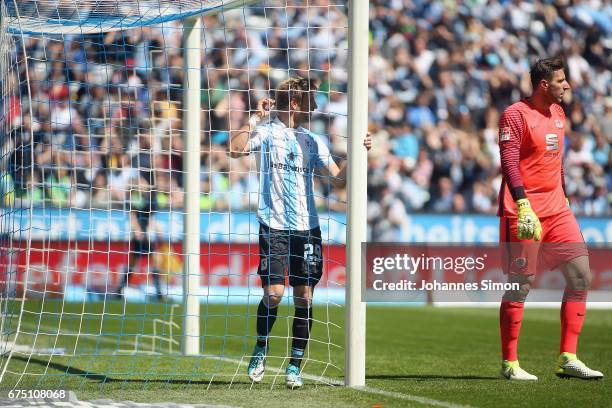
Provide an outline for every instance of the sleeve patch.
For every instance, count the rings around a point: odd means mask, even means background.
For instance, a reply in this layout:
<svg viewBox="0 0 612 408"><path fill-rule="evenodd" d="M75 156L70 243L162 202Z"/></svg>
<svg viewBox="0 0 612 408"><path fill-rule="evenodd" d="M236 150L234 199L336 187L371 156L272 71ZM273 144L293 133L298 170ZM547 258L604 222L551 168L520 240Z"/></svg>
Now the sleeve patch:
<svg viewBox="0 0 612 408"><path fill-rule="evenodd" d="M509 141L511 138L511 129L508 125L508 127L504 127L500 129L499 136L499 142Z"/></svg>

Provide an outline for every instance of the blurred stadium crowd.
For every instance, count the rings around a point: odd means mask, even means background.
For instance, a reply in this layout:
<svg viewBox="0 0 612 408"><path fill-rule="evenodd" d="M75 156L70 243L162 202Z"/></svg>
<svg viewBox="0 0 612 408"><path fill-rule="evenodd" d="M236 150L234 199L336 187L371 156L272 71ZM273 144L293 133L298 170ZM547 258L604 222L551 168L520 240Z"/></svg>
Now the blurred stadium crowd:
<svg viewBox="0 0 612 408"><path fill-rule="evenodd" d="M507 106L530 94L529 66L537 57L561 54L565 57L572 92L566 95L564 106L568 120L564 155L566 190L574 210L579 215L601 216L612 214L612 72L612 6L609 2L556 0L540 1L475 1L461 2L393 1L377 0L371 2L370 93L371 126L379 149L370 157L370 218L379 231L373 234L393 239L407 223L406 212L429 211L440 213L495 213L497 194L501 180L497 138L499 117Z"/></svg>
<svg viewBox="0 0 612 408"><path fill-rule="evenodd" d="M529 66L537 56L565 55L572 90L564 102L569 124L565 144L565 179L571 204L577 214L596 216L612 215L612 4L600 0L484 1L371 0L370 9L369 124L375 143L369 162L369 218L375 237L392 238L407 224L407 214L415 212L494 214L500 178L497 127L499 116L507 106L530 93ZM10 158L12 171L2 176L6 199L41 205L105 208L125 205L132 184L144 167L153 169L152 183L159 209L182 207L182 89L183 65L180 23L169 23L160 28L143 28L97 35L25 37L24 46L28 55L29 91L25 79L25 63L12 75L21 90L9 103L15 133L4 141L3 152L16 151ZM346 7L330 5L330 0L315 0L309 8L252 8L218 17L204 17L201 102L203 111L202 134L201 210L205 211L238 211L256 207L258 183L252 159L229 160L226 154L229 130L241 128L261 97L288 75L314 76L322 80L317 99L319 108L310 130L327 135L335 157L346 156L346 67ZM323 193L317 204L321 210L345 211L346 191L333 191L320 184ZM16 49L18 61L24 61L21 45Z"/></svg>

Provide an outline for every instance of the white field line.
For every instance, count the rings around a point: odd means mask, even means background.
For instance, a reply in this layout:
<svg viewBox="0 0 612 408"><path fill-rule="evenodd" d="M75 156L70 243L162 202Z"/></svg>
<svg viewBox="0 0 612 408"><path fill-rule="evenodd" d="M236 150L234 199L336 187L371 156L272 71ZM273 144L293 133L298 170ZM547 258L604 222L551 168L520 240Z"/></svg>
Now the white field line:
<svg viewBox="0 0 612 408"><path fill-rule="evenodd" d="M355 387L354 390L400 400L409 401L424 405L437 407L450 408L473 408L472 406L453 403L415 395L389 391L373 387L366 386L364 387ZM80 340L86 340L92 342L105 343L111 345L116 345L121 344L133 346L134 342L127 340L115 340L97 335L79 333L66 330L62 330L58 335L78 336ZM344 382L339 380L327 377L308 374L304 373L302 378L317 382L321 382L335 386L344 386ZM240 359L218 356L203 356L206 358L237 364L239 367L248 365L244 358ZM39 326L28 322L22 322L22 325L53 330L57 328L43 325ZM278 377L282 372L282 367L277 367L267 366L267 369L275 372L275 377ZM238 369L233 376L237 376ZM53 332L52 335L57 335Z"/></svg>
<svg viewBox="0 0 612 408"><path fill-rule="evenodd" d="M472 406L466 405L461 405L450 402L445 401L441 401L429 398L420 396L389 391L384 390L376 388L366 386L364 387L359 387L354 389L368 393L375 394L387 397L392 398L409 401L431 406L449 408L473 408Z"/></svg>
<svg viewBox="0 0 612 408"><path fill-rule="evenodd" d="M383 390L378 388L365 386L366 387L353 387L354 390L371 394L375 394L391 398L419 403L424 405L448 408L474 408L468 405L461 405L449 402L437 400L425 397L402 393ZM313 381L322 382L336 386L344 386L344 382L339 380L322 376L313 375L304 373L301 377ZM214 357L217 359L224 361L238 364L240 366L248 366L247 362L242 359L235 359L224 357ZM266 366L266 368L276 372L275 377L283 370L279 367Z"/></svg>
<svg viewBox="0 0 612 408"><path fill-rule="evenodd" d="M51 330L47 333L39 333L48 336L66 336L77 337L79 341L85 340L96 343L102 343L110 345L119 345L134 346L134 341L122 339L114 339L107 337L94 333L81 333L63 329L57 333L52 331L58 329L53 326L49 326L41 324L39 325L23 321L22 325L33 329L37 329L41 328ZM138 334L128 335L131 337L136 337L141 336ZM121 337L120 332L112 337ZM150 343L138 342L142 344L153 345ZM65 353L64 356L68 356Z"/></svg>

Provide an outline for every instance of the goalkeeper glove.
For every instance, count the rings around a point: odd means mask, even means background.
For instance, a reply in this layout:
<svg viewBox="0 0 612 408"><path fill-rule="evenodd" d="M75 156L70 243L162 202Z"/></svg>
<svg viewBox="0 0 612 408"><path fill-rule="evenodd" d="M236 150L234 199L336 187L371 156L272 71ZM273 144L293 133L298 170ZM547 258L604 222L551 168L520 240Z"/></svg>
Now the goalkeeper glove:
<svg viewBox="0 0 612 408"><path fill-rule="evenodd" d="M520 199L516 201L518 209L517 237L519 240L530 239L535 239L535 241L540 241L542 232L542 228L538 218L532 209L528 199Z"/></svg>

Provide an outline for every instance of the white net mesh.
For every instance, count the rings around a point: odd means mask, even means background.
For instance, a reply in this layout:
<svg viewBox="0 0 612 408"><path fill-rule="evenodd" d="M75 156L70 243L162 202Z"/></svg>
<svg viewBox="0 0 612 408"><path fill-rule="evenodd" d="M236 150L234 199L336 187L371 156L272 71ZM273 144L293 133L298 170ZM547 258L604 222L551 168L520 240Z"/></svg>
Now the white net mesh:
<svg viewBox="0 0 612 408"><path fill-rule="evenodd" d="M255 341L257 307L263 291L256 270L259 263L257 210L259 185L255 162L250 158L229 160L227 144L230 132L244 125L259 99L272 96L281 80L298 75L319 80L321 85L315 96L319 108L306 126L328 144L335 160L346 154L346 8L343 2L265 1L247 7L243 1L70 1L5 2L2 35L2 199L2 268L1 387L54 387L91 390L103 383L126 387L129 381L144 387L152 381L178 387L193 382L251 387L245 369ZM200 263L202 274L198 294L201 305L200 349L197 357L182 356L184 310L182 303L184 217L184 87L185 65L182 22L176 19L209 10L213 14L203 17L200 154L201 210ZM314 324L302 368L311 382L335 383L343 367L342 339L344 266L345 190L331 190L329 180L313 177L323 241L324 275L315 292ZM282 383L292 344L293 301L290 290L286 291L270 340L268 385Z"/></svg>
<svg viewBox="0 0 612 408"><path fill-rule="evenodd" d="M47 0L23 1L7 0L6 5L6 20L9 29L15 33L76 34L96 33L123 30L174 21L194 15L219 13L226 9L231 9L255 2L255 0L134 0L127 1L111 0Z"/></svg>

